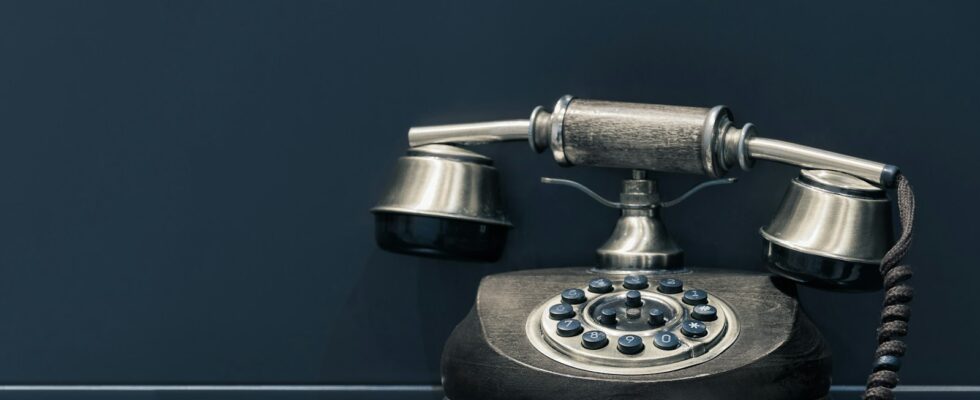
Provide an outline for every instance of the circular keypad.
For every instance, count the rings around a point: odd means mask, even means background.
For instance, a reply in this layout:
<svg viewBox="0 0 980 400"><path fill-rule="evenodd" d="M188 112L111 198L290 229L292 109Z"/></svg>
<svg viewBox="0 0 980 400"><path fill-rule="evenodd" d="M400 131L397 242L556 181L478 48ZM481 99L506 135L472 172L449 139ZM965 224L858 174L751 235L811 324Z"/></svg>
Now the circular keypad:
<svg viewBox="0 0 980 400"><path fill-rule="evenodd" d="M628 375L664 372L695 365L714 358L733 343L738 333L738 324L731 309L723 300L698 287L696 281L685 282L673 277L664 277L651 286L648 277L639 274L622 277L622 282L612 277L600 277L583 280L582 286L563 290L544 302L528 317L527 328L528 337L534 347L552 359L574 367L595 372Z"/></svg>

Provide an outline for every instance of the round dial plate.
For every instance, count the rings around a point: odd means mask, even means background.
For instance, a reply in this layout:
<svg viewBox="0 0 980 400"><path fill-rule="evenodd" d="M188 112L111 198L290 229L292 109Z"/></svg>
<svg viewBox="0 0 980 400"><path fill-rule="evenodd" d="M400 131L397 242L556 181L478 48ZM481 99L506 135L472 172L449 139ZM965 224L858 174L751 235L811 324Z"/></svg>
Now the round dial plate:
<svg viewBox="0 0 980 400"><path fill-rule="evenodd" d="M586 302L571 305L575 311L575 319L582 325L582 332L602 331L611 344L597 349L586 348L582 343L582 334L563 336L558 334L558 321L550 317L549 308L562 302L561 295L557 293L532 311L526 322L526 333L533 346L551 359L576 368L594 372L621 375L639 375L672 371L703 363L717 356L734 343L740 329L732 308L721 299L708 292L708 304L714 307L717 315L714 320L704 321L692 318L696 305L685 304L683 300L684 292L668 294L659 291L653 286L639 291L643 303L637 306L634 299L627 300L627 292L637 290L624 288L622 280L614 282L614 291L607 293L593 293L582 287L586 297ZM644 345L642 351L635 354L626 354L616 346L618 339L629 335L638 336ZM673 340L680 342L674 349L662 349L655 344L654 336L669 334L675 338L664 336L668 341ZM652 308L659 308L663 313L663 322L648 322ZM707 334L693 338L690 332L706 330ZM687 329L685 334L681 324L701 324ZM616 321L611 321L609 308L616 311Z"/></svg>

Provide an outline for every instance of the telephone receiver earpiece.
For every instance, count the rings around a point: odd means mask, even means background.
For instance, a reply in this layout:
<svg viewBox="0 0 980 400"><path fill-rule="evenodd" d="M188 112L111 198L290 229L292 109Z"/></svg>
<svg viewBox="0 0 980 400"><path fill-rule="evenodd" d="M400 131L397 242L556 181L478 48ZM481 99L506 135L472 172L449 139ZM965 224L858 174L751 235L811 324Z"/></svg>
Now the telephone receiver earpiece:
<svg viewBox="0 0 980 400"><path fill-rule="evenodd" d="M506 217L501 195L499 174L489 157L453 146L434 144L412 148L398 160L394 179L387 192L371 211L375 216L375 239L381 248L395 252L430 257L480 261L496 261L502 253L508 231L513 226Z"/></svg>
<svg viewBox="0 0 980 400"><path fill-rule="evenodd" d="M844 173L824 170L803 170L797 178L793 179L771 221L759 231L765 241L765 256L769 269L775 273L802 284L822 289L844 291L874 291L882 288L882 277L878 269L882 259L894 243L891 217L891 204L883 189Z"/></svg>

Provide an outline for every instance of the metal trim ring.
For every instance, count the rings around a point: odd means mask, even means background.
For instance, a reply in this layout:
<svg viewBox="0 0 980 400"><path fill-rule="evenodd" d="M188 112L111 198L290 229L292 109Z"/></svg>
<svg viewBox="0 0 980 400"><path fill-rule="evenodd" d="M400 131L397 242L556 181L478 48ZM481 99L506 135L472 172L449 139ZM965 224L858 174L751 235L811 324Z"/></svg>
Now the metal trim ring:
<svg viewBox="0 0 980 400"><path fill-rule="evenodd" d="M719 105L710 109L704 123L703 131L702 146L703 169L708 176L715 177L721 176L722 172L714 159L717 143L716 139L720 137L719 128L723 121L733 122L734 120L730 111L725 105Z"/></svg>
<svg viewBox="0 0 980 400"><path fill-rule="evenodd" d="M791 250L810 255L850 262L869 264L878 264L881 262L881 258L868 259L851 257L831 253L826 251L800 246L772 235L765 231L765 227L759 227L759 233L764 239L773 243Z"/></svg>
<svg viewBox="0 0 980 400"><path fill-rule="evenodd" d="M740 168L745 171L750 171L754 164L754 160L749 155L746 142L750 139L755 136L755 126L751 123L746 123L741 129L740 135L737 148L737 157Z"/></svg>
<svg viewBox="0 0 980 400"><path fill-rule="evenodd" d="M734 344L740 332L737 316L732 308L725 302L717 297L713 297L710 304L714 306L726 322L725 329L711 342L706 343L677 334L682 343L682 349L677 350L695 353L688 358L668 363L648 366L628 366L622 367L599 364L596 359L581 356L576 357L558 349L550 343L552 339L541 329L543 317L548 313L548 307L560 300L560 295L550 298L532 311L525 324L526 335L534 348L550 359L571 367L592 372L616 375L643 375L670 372L701 364L714 359ZM664 327L654 328L644 331L620 331L599 326L590 315L588 318L579 318L585 328L599 330L619 336L624 332L638 335L646 339ZM679 299L682 294L670 295L649 291L641 291L645 297L653 297L661 301L667 300L671 303L682 303ZM609 293L595 296L578 306L580 312L596 302L610 296L622 295L623 289ZM684 313L667 322L667 327L675 326L686 314L686 307L679 305ZM703 353L697 355L697 348L691 344L708 344L712 345ZM610 336L608 347L616 348L615 339ZM630 361L630 356L624 356L623 361ZM652 344L647 347L659 351ZM637 359L633 359L633 364L637 364Z"/></svg>
<svg viewBox="0 0 980 400"><path fill-rule="evenodd" d="M535 144L534 135L535 129L535 122L537 117L540 112L544 111L544 107L539 105L533 109L531 114L529 118L528 131L528 142L531 150L537 153L541 152L537 148Z"/></svg>
<svg viewBox="0 0 980 400"><path fill-rule="evenodd" d="M557 101L551 117L551 138L550 147L556 162L562 166L567 166L571 165L565 155L563 145L563 123L566 111L570 103L575 97L571 95L564 95Z"/></svg>

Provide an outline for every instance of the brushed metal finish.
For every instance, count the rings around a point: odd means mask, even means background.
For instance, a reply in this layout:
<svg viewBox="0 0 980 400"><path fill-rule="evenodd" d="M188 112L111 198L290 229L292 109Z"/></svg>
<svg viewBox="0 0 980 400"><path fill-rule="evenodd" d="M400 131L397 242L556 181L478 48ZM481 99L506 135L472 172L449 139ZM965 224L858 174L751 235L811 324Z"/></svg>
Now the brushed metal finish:
<svg viewBox="0 0 980 400"><path fill-rule="evenodd" d="M574 99L568 105L561 120L560 135L552 136L561 140L560 146L568 163L574 165L626 168L701 174L715 176L713 152L705 151L705 145L712 142L713 138L706 138L706 133L713 130L716 123L711 117L722 113L703 108Z"/></svg>
<svg viewBox="0 0 980 400"><path fill-rule="evenodd" d="M646 179L646 171L633 170L633 179L623 180L620 202L614 202L606 199L579 183L569 180L549 178L541 178L542 183L557 184L574 188L586 194L604 206L620 209L621 215L609 239L597 250L598 268L610 270L628 270L677 269L683 267L683 250L672 240L659 216L661 201L656 180ZM721 182L708 182L699 185L671 203L676 204L696 191Z"/></svg>
<svg viewBox="0 0 980 400"><path fill-rule="evenodd" d="M838 172L825 170L802 170L799 175L806 180L815 184L835 190L839 189L850 193L874 197L882 197L883 193L882 189L863 180L857 179L853 176Z"/></svg>
<svg viewBox="0 0 980 400"><path fill-rule="evenodd" d="M756 137L754 125L748 123L737 129L731 111L725 106L705 108L578 99L566 94L558 100L551 113L536 107L528 120L511 120L410 128L408 136L412 147L430 144L479 144L506 141L527 140L533 151L541 152L549 148L557 164L636 169L699 174L718 178L736 165L748 171L756 158L809 168L843 172L882 186L891 186L899 168L894 166L778 140Z"/></svg>
<svg viewBox="0 0 980 400"><path fill-rule="evenodd" d="M755 137L747 140L746 145L749 154L752 158L768 160L802 167L810 169L818 169L838 171L861 178L885 186L888 182L882 182L884 172L888 166L885 164L797 144L771 139Z"/></svg>
<svg viewBox="0 0 980 400"><path fill-rule="evenodd" d="M507 141L528 140L530 125L530 120L504 120L496 121L447 125L413 127L409 129L408 138L410 146L415 147L431 144L478 144Z"/></svg>
<svg viewBox="0 0 980 400"><path fill-rule="evenodd" d="M553 297L542 303L531 312L525 325L526 334L533 347L549 358L571 367L593 372L617 375L641 375L661 373L683 369L709 361L724 352L736 341L740 331L739 323L731 306L717 296L712 296L709 304L717 309L718 320L707 322L709 335L699 338L691 338L679 333L680 322L689 317L693 307L680 301L684 293L668 294L657 292L653 287L639 291L645 303L655 304L667 310L672 317L663 326L641 330L625 330L600 324L593 316L594 309L601 304L621 300L625 295L626 289L622 288L622 281L615 281L616 291L605 294L595 294L582 287L588 299L585 303L575 306L577 319L583 324L584 331L597 330L604 332L610 343L602 349L590 350L580 347L581 335L573 337L563 337L557 334L557 322L549 318L548 307L561 301L560 295ZM626 334L636 335L642 338L646 349L635 355L622 355L616 348L617 339ZM672 350L660 350L653 345L653 336L664 331L674 332L681 344L679 348Z"/></svg>
<svg viewBox="0 0 980 400"><path fill-rule="evenodd" d="M771 222L759 230L765 239L784 247L804 253L840 260L873 264L877 264L892 245L892 228L890 203L882 190L847 174L831 171L803 171L800 177L793 180Z"/></svg>
<svg viewBox="0 0 980 400"><path fill-rule="evenodd" d="M476 153L450 146L440 145L430 145L410 149L409 154L400 158L397 163L395 176L389 189L372 212L391 212L449 218L507 226L512 226L506 217L500 191L499 175L489 158Z"/></svg>
<svg viewBox="0 0 980 400"><path fill-rule="evenodd" d="M683 265L684 257L684 252L670 236L664 224L659 218L659 208L651 209L624 209L610 237L597 251L599 268L617 270L637 269L678 268Z"/></svg>

